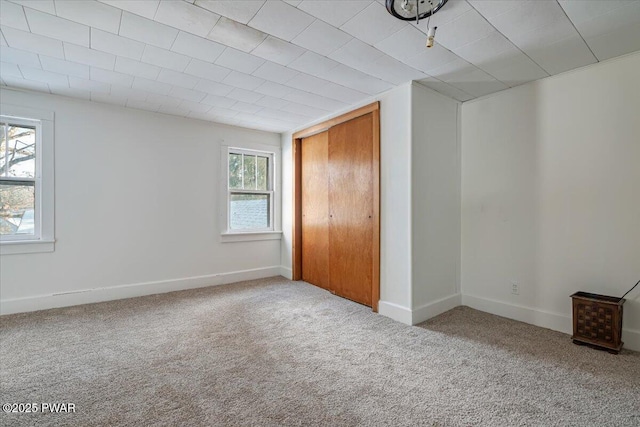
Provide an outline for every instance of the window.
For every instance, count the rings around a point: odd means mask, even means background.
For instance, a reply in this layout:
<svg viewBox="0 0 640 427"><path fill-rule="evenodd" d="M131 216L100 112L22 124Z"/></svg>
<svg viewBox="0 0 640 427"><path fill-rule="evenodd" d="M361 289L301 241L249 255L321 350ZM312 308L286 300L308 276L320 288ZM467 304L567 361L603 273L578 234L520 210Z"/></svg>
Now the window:
<svg viewBox="0 0 640 427"><path fill-rule="evenodd" d="M53 251L53 114L24 108L2 105L2 114L0 114L0 243L3 254Z"/></svg>
<svg viewBox="0 0 640 427"><path fill-rule="evenodd" d="M0 117L0 235L3 240L14 240L33 239L38 237L40 224L35 215L37 194L40 190L39 180L36 176L37 170L36 166L37 144L36 138L41 132L39 122L14 118Z"/></svg>
<svg viewBox="0 0 640 427"><path fill-rule="evenodd" d="M274 154L270 153L229 148L227 165L228 177L227 183L228 199L228 222L227 226L228 232L243 232L272 231L274 227L274 186L273 172Z"/></svg>

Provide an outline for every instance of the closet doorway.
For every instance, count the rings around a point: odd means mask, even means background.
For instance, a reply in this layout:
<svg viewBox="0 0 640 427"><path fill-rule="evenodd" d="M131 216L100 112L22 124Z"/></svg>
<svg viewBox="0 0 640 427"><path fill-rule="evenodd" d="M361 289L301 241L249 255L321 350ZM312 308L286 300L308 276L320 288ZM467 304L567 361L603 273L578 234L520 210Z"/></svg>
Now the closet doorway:
<svg viewBox="0 0 640 427"><path fill-rule="evenodd" d="M380 155L379 132L379 103L377 102L293 134L294 219L293 224L293 279L306 281L338 295L371 307L376 312L379 299L380 220L379 215L379 163Z"/></svg>

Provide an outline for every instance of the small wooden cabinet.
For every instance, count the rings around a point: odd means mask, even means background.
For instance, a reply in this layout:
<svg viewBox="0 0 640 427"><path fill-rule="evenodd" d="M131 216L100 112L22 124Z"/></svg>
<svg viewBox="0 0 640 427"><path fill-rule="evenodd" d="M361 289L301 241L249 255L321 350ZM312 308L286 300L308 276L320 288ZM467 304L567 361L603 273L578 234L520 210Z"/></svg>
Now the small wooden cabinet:
<svg viewBox="0 0 640 427"><path fill-rule="evenodd" d="M573 342L577 344L587 344L603 348L617 354L621 349L624 343L621 341L622 327L623 305L625 300L621 298L583 292L577 292L571 296L573 304Z"/></svg>

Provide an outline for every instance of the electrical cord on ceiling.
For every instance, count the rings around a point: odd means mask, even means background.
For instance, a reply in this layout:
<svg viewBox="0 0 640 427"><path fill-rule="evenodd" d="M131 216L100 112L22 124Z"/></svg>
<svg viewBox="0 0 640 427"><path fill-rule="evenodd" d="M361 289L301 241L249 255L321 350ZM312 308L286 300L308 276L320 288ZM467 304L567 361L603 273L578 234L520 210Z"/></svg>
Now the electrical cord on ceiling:
<svg viewBox="0 0 640 427"><path fill-rule="evenodd" d="M621 300L625 298L624 297L628 294L640 284L640 280L630 289L620 298Z"/></svg>

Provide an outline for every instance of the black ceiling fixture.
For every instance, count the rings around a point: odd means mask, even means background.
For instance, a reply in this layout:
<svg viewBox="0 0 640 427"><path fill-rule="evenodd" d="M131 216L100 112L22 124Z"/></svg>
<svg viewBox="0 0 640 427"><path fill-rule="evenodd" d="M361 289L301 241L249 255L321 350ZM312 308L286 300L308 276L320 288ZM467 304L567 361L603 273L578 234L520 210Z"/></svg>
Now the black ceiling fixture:
<svg viewBox="0 0 640 427"><path fill-rule="evenodd" d="M388 12L396 18L407 21L416 21L417 24L420 19L424 19L429 17L434 14L446 4L448 0L386 0L386 7Z"/></svg>

